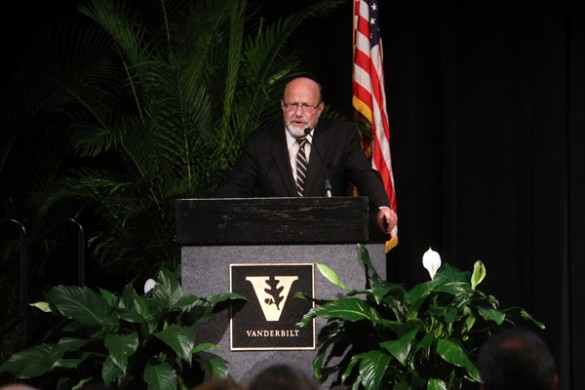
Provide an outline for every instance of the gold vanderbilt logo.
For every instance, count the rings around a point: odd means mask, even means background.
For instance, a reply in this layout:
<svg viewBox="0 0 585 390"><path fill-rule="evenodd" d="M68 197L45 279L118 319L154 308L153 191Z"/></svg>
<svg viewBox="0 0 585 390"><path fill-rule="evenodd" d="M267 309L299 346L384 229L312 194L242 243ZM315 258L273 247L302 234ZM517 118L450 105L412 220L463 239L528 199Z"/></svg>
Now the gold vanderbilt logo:
<svg viewBox="0 0 585 390"><path fill-rule="evenodd" d="M314 306L311 301L300 299L293 297L298 292L302 292L307 295L314 296L314 267L312 263L303 263L299 264L231 264L230 269L230 277L231 291L243 295L248 300L244 303L232 308L231 313L230 329L231 339L230 345L232 350L260 350L315 349L315 334L314 326L300 329L296 328L296 323Z"/></svg>

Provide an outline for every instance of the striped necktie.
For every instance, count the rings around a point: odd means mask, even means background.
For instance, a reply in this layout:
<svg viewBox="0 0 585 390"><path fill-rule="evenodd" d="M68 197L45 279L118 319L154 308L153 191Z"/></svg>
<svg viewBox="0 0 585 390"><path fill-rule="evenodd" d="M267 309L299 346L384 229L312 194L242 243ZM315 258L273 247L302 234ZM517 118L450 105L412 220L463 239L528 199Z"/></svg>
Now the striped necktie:
<svg viewBox="0 0 585 390"><path fill-rule="evenodd" d="M297 140L299 145L299 149L297 153L296 163L296 167L297 177L296 182L297 192L298 196L302 197L304 192L304 188L307 171L308 164L305 152L305 146L309 140L304 137Z"/></svg>

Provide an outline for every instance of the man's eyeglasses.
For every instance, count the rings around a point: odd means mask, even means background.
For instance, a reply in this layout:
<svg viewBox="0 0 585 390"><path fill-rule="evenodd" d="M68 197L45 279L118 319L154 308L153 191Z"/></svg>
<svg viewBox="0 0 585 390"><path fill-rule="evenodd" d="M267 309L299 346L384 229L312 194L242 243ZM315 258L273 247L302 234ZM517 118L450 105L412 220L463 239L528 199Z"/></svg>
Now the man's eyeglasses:
<svg viewBox="0 0 585 390"><path fill-rule="evenodd" d="M306 104L292 103L294 104L285 104L287 103L283 104L284 108L289 112L296 112L299 107L300 107L303 112L306 113L311 113L318 107L320 103L314 106L313 106Z"/></svg>

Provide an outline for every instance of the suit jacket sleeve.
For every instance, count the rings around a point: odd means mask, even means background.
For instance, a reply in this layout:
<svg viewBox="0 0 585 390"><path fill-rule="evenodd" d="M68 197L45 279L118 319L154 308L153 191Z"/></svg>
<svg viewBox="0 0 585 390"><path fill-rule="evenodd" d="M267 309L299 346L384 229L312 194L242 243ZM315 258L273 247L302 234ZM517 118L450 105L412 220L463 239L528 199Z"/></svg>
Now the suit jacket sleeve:
<svg viewBox="0 0 585 390"><path fill-rule="evenodd" d="M349 127L346 124L337 136L344 135L345 143L344 147L345 153L344 160L345 174L349 180L357 189L360 195L368 196L372 204L377 207L390 207L390 203L385 190L382 179L378 171L372 168L371 163L362 148L358 132L353 123L349 123Z"/></svg>

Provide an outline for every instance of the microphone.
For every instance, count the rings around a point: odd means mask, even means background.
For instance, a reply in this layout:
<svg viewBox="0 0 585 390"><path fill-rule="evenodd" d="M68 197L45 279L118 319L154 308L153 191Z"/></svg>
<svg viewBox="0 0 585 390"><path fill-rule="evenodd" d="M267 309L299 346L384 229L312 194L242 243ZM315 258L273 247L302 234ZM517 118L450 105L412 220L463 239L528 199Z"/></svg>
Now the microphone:
<svg viewBox="0 0 585 390"><path fill-rule="evenodd" d="M324 164L319 152L316 144L312 142L311 143L311 147L313 147L314 146L317 156L321 165L324 169L325 173L325 177L324 181L325 185L325 191L326 197L332 197L332 186L330 180L328 176L327 169L326 165ZM313 140L313 136L310 134L312 130L308 127L304 129L304 131L305 136L306 136L310 135Z"/></svg>

